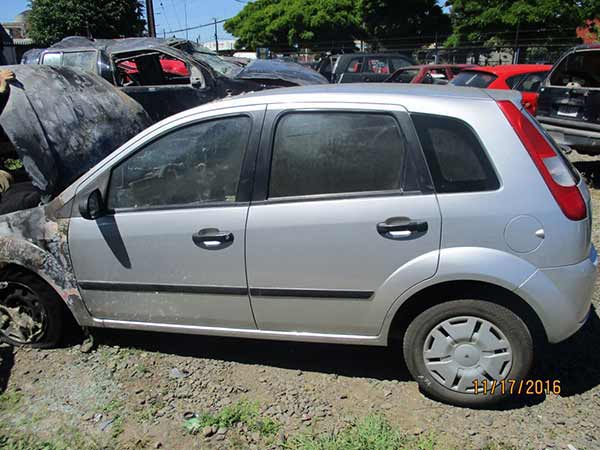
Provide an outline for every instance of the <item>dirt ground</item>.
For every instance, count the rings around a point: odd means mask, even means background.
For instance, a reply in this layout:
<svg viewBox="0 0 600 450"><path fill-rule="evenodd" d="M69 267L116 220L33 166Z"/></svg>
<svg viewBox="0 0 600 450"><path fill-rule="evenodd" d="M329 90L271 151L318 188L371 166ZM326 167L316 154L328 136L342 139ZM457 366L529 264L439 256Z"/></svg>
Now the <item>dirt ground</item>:
<svg viewBox="0 0 600 450"><path fill-rule="evenodd" d="M28 435L80 449L91 443L106 449L182 449L280 448L289 437L301 433L334 432L371 413L383 414L393 426L410 436L431 436L436 443L432 448L475 449L502 443L506 448L559 449L600 449L600 320L596 311L582 330L566 342L548 348L531 378L561 381L561 395L517 398L495 410L474 410L449 406L430 400L421 394L397 354L387 349L245 340L147 333L111 331L95 332L96 349L83 353L77 340L60 349L40 351L0 346L0 436ZM252 402L256 414L279 425L270 431L243 421L233 426L204 427L195 434L184 428L193 418L238 408L246 400ZM572 157L593 186L599 182L600 163L590 158ZM600 247L600 190L593 188L594 216L593 242ZM599 285L594 294L594 303L600 310L600 289Z"/></svg>

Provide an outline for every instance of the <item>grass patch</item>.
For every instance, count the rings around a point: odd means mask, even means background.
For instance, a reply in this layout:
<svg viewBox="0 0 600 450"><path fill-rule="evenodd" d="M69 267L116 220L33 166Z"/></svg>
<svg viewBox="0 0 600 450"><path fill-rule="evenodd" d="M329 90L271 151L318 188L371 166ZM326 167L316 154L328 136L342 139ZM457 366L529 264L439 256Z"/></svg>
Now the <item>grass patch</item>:
<svg viewBox="0 0 600 450"><path fill-rule="evenodd" d="M392 428L384 417L377 415L370 415L337 433L314 435L304 434L292 436L287 443L285 448L289 450L413 450L434 450L438 448L434 439L430 437L420 438L409 437Z"/></svg>
<svg viewBox="0 0 600 450"><path fill-rule="evenodd" d="M273 436L279 431L280 425L270 418L260 416L258 403L242 400L232 405L225 407L216 415L206 414L186 420L183 427L191 434L196 434L201 431L204 427L211 426L230 428L239 423L246 425L250 431L256 431L265 436Z"/></svg>
<svg viewBox="0 0 600 450"><path fill-rule="evenodd" d="M18 391L12 391L10 392L5 392L0 395L0 410L5 411L13 409L18 406L21 401L23 397L22 393Z"/></svg>

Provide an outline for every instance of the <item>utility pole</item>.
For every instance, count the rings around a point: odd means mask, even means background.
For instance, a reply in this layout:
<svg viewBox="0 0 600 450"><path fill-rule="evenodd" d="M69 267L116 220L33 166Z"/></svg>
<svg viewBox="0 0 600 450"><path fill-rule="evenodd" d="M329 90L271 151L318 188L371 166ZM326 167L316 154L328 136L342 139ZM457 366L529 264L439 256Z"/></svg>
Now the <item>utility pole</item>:
<svg viewBox="0 0 600 450"><path fill-rule="evenodd" d="M187 0L184 0L184 6L185 24L185 28L186 28L185 32L186 36L186 40L190 40L188 38L188 25L187 6Z"/></svg>
<svg viewBox="0 0 600 450"><path fill-rule="evenodd" d="M515 43L514 45L515 47L513 59L513 64L518 64L520 59L519 37L520 25L520 17L519 17L517 25L515 39Z"/></svg>
<svg viewBox="0 0 600 450"><path fill-rule="evenodd" d="M154 13L153 0L146 0L146 8L148 27L149 36L152 37L156 37L156 27Z"/></svg>
<svg viewBox="0 0 600 450"><path fill-rule="evenodd" d="M215 45L216 53L220 52L219 51L219 46L217 28L217 19L215 18L213 18L214 22L214 29Z"/></svg>

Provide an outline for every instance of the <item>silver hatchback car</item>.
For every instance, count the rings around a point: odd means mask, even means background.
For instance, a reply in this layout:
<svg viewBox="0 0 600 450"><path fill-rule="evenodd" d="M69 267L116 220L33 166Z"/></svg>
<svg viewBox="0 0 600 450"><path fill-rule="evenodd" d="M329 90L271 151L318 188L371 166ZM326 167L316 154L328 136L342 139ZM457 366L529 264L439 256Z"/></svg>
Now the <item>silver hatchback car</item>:
<svg viewBox="0 0 600 450"><path fill-rule="evenodd" d="M57 344L61 333L63 304L82 327L120 328L256 338L385 346L400 341L408 368L425 392L440 400L461 405L480 405L500 400L507 392L484 392L484 383L525 380L540 342L561 342L579 329L588 317L598 257L591 243L590 195L583 180L539 125L521 108L518 93L438 86L344 85L282 89L224 100L181 113L151 127L108 156L47 205L0 217L0 256L2 277L0 330L7 342L45 347Z"/></svg>

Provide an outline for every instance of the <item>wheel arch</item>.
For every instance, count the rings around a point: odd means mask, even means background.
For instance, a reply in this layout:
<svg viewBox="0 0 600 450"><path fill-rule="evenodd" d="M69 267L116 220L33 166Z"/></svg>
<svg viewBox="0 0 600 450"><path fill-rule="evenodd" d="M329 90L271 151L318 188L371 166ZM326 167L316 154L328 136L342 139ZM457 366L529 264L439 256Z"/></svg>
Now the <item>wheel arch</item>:
<svg viewBox="0 0 600 450"><path fill-rule="evenodd" d="M536 345L544 345L547 341L547 335L541 319L529 303L510 289L491 282L485 281L463 279L441 282L426 286L403 301L394 313L387 329L387 343L390 345L402 339L409 324L418 314L435 305L458 299L479 299L497 304L505 307L513 312L523 320L529 329Z"/></svg>

